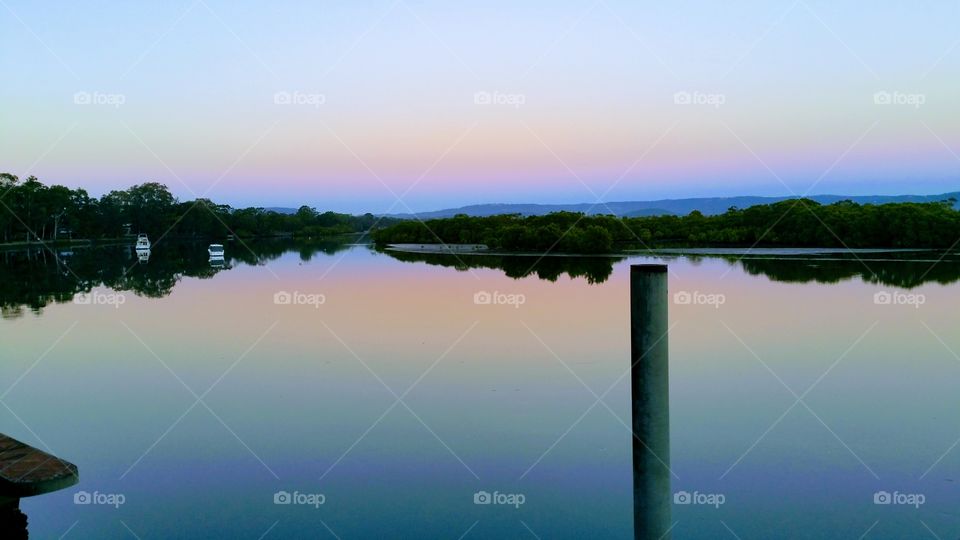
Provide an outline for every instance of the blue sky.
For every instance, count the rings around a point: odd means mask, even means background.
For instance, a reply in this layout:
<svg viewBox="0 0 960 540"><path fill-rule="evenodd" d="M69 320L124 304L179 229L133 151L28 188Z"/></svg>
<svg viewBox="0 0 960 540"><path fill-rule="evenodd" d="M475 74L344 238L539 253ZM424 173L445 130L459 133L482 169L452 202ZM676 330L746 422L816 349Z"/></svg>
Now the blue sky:
<svg viewBox="0 0 960 540"><path fill-rule="evenodd" d="M0 169L99 193L149 180L163 181L182 199L203 195L235 205L311 205L345 211L409 211L484 202L583 202L715 195L817 193L932 193L957 190L960 185L960 45L960 3L916 2L905 5L803 1L638 3L609 0L573 2L443 2L406 0L365 2L232 2L209 0L74 3L3 0L0 10L0 68L8 75L1 89Z"/></svg>

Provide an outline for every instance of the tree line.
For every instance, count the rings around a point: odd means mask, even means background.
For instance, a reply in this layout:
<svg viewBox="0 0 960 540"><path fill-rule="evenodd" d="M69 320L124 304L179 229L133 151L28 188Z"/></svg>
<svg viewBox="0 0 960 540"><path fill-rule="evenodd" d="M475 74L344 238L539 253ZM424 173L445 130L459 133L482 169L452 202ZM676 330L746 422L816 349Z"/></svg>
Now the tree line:
<svg viewBox="0 0 960 540"><path fill-rule="evenodd" d="M808 199L793 199L741 209L733 207L723 214L706 216L696 210L685 216L670 215L635 217L558 212L540 216L502 215L486 217L456 216L452 218L400 222L375 232L373 238L379 245L410 243L484 244L493 249L507 251L546 251L587 254L604 253L628 248L675 245L762 246L877 248L950 248L960 239L960 213L954 208L955 200L929 203L895 203L875 205L845 201L824 205Z"/></svg>
<svg viewBox="0 0 960 540"><path fill-rule="evenodd" d="M125 190L113 190L99 198L91 197L86 190L56 185L47 186L33 176L23 180L10 173L0 173L0 243L51 241L70 239L112 239L131 234L144 233L156 238L162 235L174 238L209 238L235 235L243 237L298 236L307 237L362 232L398 221L392 218L379 218L369 213L357 216L332 212L319 212L310 206L301 206L295 214L285 214L260 208L235 208L203 198L192 201L178 201L163 184L152 182L136 185Z"/></svg>

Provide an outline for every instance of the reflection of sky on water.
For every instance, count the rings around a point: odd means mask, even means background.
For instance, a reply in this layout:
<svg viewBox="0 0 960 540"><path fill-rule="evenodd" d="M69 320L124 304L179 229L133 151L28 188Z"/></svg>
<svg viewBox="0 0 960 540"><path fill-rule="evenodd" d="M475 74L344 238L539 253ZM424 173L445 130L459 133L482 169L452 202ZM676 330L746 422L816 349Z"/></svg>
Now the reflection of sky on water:
<svg viewBox="0 0 960 540"><path fill-rule="evenodd" d="M129 534L120 520L142 537L194 536L211 538L257 537L277 522L267 539L326 534L322 521L341 537L458 537L479 520L470 537L529 537L523 522L540 537L631 537L630 432L601 405L572 425L596 400L553 354L599 395L612 386L604 401L629 426L629 359L628 265L644 258L617 262L610 280L598 285L562 277L555 282L509 279L493 268L464 271L399 260L361 248L308 260L289 252L261 267L240 265L205 280L185 277L163 298L148 299L129 294L120 307L62 304L0 324L3 358L0 375L9 385L39 360L3 399L3 431L42 448L38 439L82 469L79 490L126 493L127 503L119 509L73 505L71 490L23 502L35 537L57 537L78 521L68 538L119 538ZM949 453L919 480L960 436L952 421L960 363L933 334L957 351L956 287L927 283L909 292L926 295L922 307L873 304L874 292L895 289L851 280L832 285L773 282L716 259L671 259L670 293L723 294L723 305L671 305L671 440L674 489L727 495L723 507L674 506L674 538L724 538L730 528L741 537L857 538L879 519L869 538L923 537L922 521L943 538L957 535L956 484L960 455ZM320 509L273 505L274 491L324 492L328 499ZM877 490L924 493L928 502L919 509L873 505ZM472 494L478 490L525 493L521 509L473 505ZM273 295L280 291L325 295L323 305L274 305ZM477 291L525 295L521 306L473 304ZM398 404L351 448L396 400L378 378L398 395L415 386ZM204 399L181 418L197 399L183 385Z"/></svg>

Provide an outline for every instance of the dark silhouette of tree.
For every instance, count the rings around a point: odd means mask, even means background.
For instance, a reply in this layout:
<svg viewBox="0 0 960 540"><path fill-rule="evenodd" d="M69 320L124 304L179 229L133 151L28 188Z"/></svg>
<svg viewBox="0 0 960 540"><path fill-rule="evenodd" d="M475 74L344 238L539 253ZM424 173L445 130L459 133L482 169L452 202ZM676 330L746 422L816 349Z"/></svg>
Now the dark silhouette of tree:
<svg viewBox="0 0 960 540"><path fill-rule="evenodd" d="M32 176L21 182L16 175L0 172L0 243L31 242L47 242L67 239L115 239L144 232L153 238L222 238L233 235L247 238L277 236L317 237L348 233L366 232L372 228L398 222L396 218L378 218L370 214L356 216L331 212L319 213L311 207L303 206L296 214L288 215L257 208L236 209L205 199L183 202L177 200L164 185L154 182L143 183L124 190L114 190L95 200L83 189L72 190L60 185L46 186Z"/></svg>
<svg viewBox="0 0 960 540"><path fill-rule="evenodd" d="M809 199L796 199L742 209L731 207L725 214L706 216L696 210L685 216L666 215L622 218L613 216L580 214L561 212L540 216L503 215L486 217L459 216L425 221L405 221L376 231L373 236L377 244L428 243L482 243L493 249L511 252L550 251L578 254L608 253L619 249L655 246L685 245L886 248L949 248L960 238L960 212L954 209L954 201L927 203L895 203L879 205L861 205L847 200L824 206Z"/></svg>

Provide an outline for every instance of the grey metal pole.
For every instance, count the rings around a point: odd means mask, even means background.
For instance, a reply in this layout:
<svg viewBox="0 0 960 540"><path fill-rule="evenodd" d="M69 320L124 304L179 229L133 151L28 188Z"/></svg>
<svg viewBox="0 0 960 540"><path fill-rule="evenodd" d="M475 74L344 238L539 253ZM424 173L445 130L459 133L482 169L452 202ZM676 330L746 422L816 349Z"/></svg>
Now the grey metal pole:
<svg viewBox="0 0 960 540"><path fill-rule="evenodd" d="M669 428L668 311L667 265L631 265L631 375L633 447L634 528L635 539L670 539L672 494L671 487Z"/></svg>

